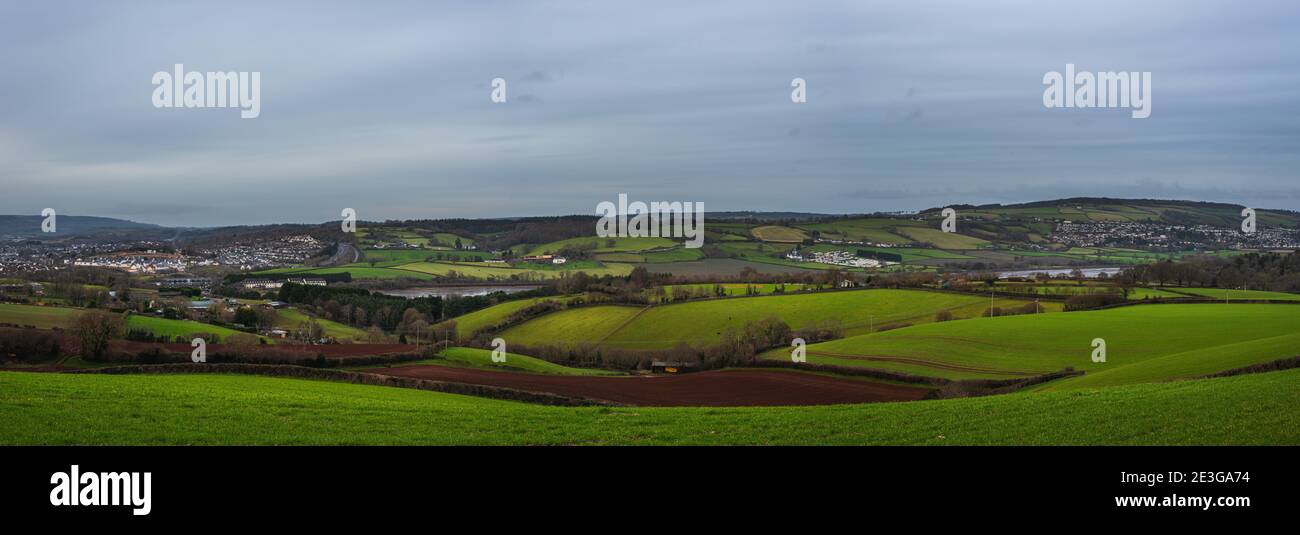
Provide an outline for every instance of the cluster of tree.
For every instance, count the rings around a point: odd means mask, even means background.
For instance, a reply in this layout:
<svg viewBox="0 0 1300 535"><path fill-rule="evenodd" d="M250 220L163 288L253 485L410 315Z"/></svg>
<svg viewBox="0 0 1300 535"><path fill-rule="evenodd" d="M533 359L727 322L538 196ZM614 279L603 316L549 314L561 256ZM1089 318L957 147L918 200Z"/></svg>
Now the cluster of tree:
<svg viewBox="0 0 1300 535"><path fill-rule="evenodd" d="M565 346L554 346L512 347L514 351L568 366L631 370L649 369L655 360L696 367L702 370L755 364L759 353L777 347L788 348L794 338L804 338L809 344L841 336L843 330L837 322L827 322L796 331L777 317L770 317L748 323L740 328L730 328L722 333L720 342L706 347L697 348L683 343L668 349L645 350L602 347L588 343ZM479 337L475 343L485 344L488 337Z"/></svg>
<svg viewBox="0 0 1300 535"><path fill-rule="evenodd" d="M8 361L29 362L41 362L58 358L60 351L60 346L58 336L52 332L40 330L0 328L0 362Z"/></svg>
<svg viewBox="0 0 1300 535"><path fill-rule="evenodd" d="M990 307L985 310L983 314L984 317L998 317L1005 316L1043 313L1039 304L1035 302L1031 302L1019 306L1005 307Z"/></svg>
<svg viewBox="0 0 1300 535"><path fill-rule="evenodd" d="M902 262L904 258L900 254L888 252L870 250L862 249L858 249L856 252L857 257L873 259L881 261L896 262Z"/></svg>
<svg viewBox="0 0 1300 535"><path fill-rule="evenodd" d="M124 320L122 315L100 310L88 310L75 317L69 329L69 334L77 341L80 355L88 359L93 359L101 357L107 352L110 341L121 336L124 326Z"/></svg>
<svg viewBox="0 0 1300 535"><path fill-rule="evenodd" d="M443 299L436 296L409 299L397 296L392 296L359 288L345 288L287 283L280 288L277 298L281 301L310 307L317 315L333 321L361 328L373 326L386 331L395 331L401 325L418 317L423 322L442 318ZM413 311L412 315L405 314L408 309Z"/></svg>
<svg viewBox="0 0 1300 535"><path fill-rule="evenodd" d="M1222 257L1210 255L1197 255L1186 257L1179 261L1169 260L1127 268L1111 279L1119 286L1126 289L1147 284L1209 287L1220 288L1238 288L1290 292L1300 291L1300 256L1295 253L1249 253L1230 257Z"/></svg>
<svg viewBox="0 0 1300 535"><path fill-rule="evenodd" d="M1122 294L1116 293L1104 293L1100 294L1080 294L1071 296L1066 299L1064 305L1064 311L1070 311L1086 310L1126 303L1127 299Z"/></svg>
<svg viewBox="0 0 1300 535"><path fill-rule="evenodd" d="M471 229L482 234L478 239L478 245L484 250L500 250L527 243L537 244L553 242L571 238L588 236L592 234L596 219L592 216L562 216L564 217L532 218L502 222L486 221L471 225L462 221L461 227L475 226L488 232Z"/></svg>
<svg viewBox="0 0 1300 535"><path fill-rule="evenodd" d="M465 296L404 298L358 288L315 286L285 283L276 296L278 300L306 307L320 317L359 328L375 327L381 331L395 332L401 335L427 334L428 325L488 307L509 299L525 299L556 294L556 287L548 286L513 294L501 292L478 296Z"/></svg>

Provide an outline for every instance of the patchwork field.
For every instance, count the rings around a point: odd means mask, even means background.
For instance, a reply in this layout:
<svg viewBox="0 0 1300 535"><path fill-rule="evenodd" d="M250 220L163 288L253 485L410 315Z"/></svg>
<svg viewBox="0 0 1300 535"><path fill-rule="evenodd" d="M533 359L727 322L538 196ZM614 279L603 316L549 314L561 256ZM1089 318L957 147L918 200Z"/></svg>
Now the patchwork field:
<svg viewBox="0 0 1300 535"><path fill-rule="evenodd" d="M0 444L530 444L783 444L787 445L856 444L1076 445L1099 444L1169 445L1300 444L1300 426L1294 425L1295 407L1300 406L1300 370L1228 378L1045 393L1029 393L939 401L781 408L558 408L405 389L291 379L221 375L133 376L79 375L0 372Z"/></svg>
<svg viewBox="0 0 1300 535"><path fill-rule="evenodd" d="M528 250L528 255L536 255L557 253L567 247L576 247L589 248L596 253L633 252L671 248L679 244L670 238L641 237L602 238L595 236L587 237L573 238L534 246Z"/></svg>
<svg viewBox="0 0 1300 535"><path fill-rule="evenodd" d="M991 302L985 297L949 293L904 290L857 290L696 301L648 307L610 306L591 306L555 312L506 330L501 336L510 342L531 345L598 343L627 348L667 348L682 343L699 346L716 343L724 330L730 327L737 328L774 315L796 329L834 318L840 320L846 334L864 333L889 324L931 322L938 311L949 310L957 317L972 317L982 314ZM1026 302L1004 299L993 302L998 306L1019 306Z"/></svg>
<svg viewBox="0 0 1300 535"><path fill-rule="evenodd" d="M558 278L567 272L571 274L581 271L593 276L613 275L624 276L632 272L633 266L625 263L577 262L567 265L533 265L522 267L482 262L458 262L454 261L434 262L417 261L409 262L401 259L404 255L393 255L398 259L378 263L372 267L369 263L351 264L337 267L308 269L298 268L282 268L258 272L264 274L318 275L327 274L350 273L354 280L373 279L400 279L405 278L428 281L440 277L472 278L486 280L544 280Z"/></svg>

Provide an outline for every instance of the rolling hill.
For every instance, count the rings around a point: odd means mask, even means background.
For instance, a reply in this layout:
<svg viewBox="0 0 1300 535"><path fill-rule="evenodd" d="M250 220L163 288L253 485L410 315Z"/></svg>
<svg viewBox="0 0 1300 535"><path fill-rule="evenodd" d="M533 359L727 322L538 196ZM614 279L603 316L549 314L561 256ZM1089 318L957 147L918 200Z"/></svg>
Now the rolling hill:
<svg viewBox="0 0 1300 535"><path fill-rule="evenodd" d="M819 322L838 318L846 334L866 333L871 329L906 323L915 324L931 322L939 310L949 310L958 318L979 316L990 304L989 298L969 295L911 290L882 290L842 291L704 300L648 307L608 305L582 307L551 313L510 328L500 335L509 342L528 345L563 345L585 343L596 343L625 348L667 348L682 343L700 347L718 342L724 329L735 328L772 316L782 319L794 329L810 327ZM996 301L997 306L1022 305L1027 302L1004 299Z"/></svg>
<svg viewBox="0 0 1300 535"><path fill-rule="evenodd" d="M809 363L887 369L922 375L950 378L1003 378L1051 372L1069 367L1084 371L1086 375L1049 384L1048 389L1122 384L1196 376L1300 354L1300 311L1289 305L1240 304L1166 304L1129 306L1107 310L988 318L931 324L840 339L807 346ZM1104 339L1107 350L1106 363L1095 363L1091 360L1093 339ZM780 350L765 354L766 358L789 359L788 351Z"/></svg>
<svg viewBox="0 0 1300 535"><path fill-rule="evenodd" d="M1300 426L1294 425L1294 408L1300 405L1300 369L1227 378L1046 393L1025 393L953 400L804 407L723 408L665 408L551 407L398 388L251 376L205 375L83 375L0 372L0 445L322 444L597 445L619 444L944 445L1163 445L1300 444Z"/></svg>

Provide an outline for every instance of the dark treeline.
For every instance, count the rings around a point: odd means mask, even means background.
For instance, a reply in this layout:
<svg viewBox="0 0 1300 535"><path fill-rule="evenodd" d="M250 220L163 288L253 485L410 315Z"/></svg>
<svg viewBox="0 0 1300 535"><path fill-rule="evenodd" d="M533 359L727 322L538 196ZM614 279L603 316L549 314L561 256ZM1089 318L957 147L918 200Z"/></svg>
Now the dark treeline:
<svg viewBox="0 0 1300 535"><path fill-rule="evenodd" d="M883 261L896 262L900 263L904 260L901 255L896 253L860 249L856 251L857 256L864 258L868 258Z"/></svg>
<svg viewBox="0 0 1300 535"><path fill-rule="evenodd" d="M360 328L375 327L385 331L420 332L433 323L488 307L508 299L520 299L553 295L556 289L550 286L509 295L502 292L479 296L457 296L445 297L435 296L412 298L393 296L360 288L347 288L286 283L280 289L276 299L288 303L311 307L316 314L327 319Z"/></svg>
<svg viewBox="0 0 1300 535"><path fill-rule="evenodd" d="M512 346L513 351L567 366L624 370L628 371L649 369L655 360L672 362L702 370L752 365L758 361L759 354L770 349L790 347L790 340L802 337L808 344L843 337L843 327L838 321L830 321L796 330L777 317L773 316L738 327L729 327L722 332L719 342L707 346L697 347L682 343L671 348L659 349L631 349L599 346L590 342L572 345ZM481 333L473 344L486 348L492 335Z"/></svg>
<svg viewBox="0 0 1300 535"><path fill-rule="evenodd" d="M571 238L592 236L596 219L592 216L571 215L573 216L538 217L511 219L461 219L386 221L375 229L380 230L385 227L417 228L431 231L452 233L462 237L475 239L480 250L498 250L525 243L547 243Z"/></svg>
<svg viewBox="0 0 1300 535"><path fill-rule="evenodd" d="M1198 255L1185 258L1179 261L1165 261L1128 268L1113 278L1114 282L1121 287L1130 287L1148 284L1222 288L1233 289L1237 288L1289 292L1300 292L1300 255L1293 253L1249 253L1226 258L1208 255Z"/></svg>

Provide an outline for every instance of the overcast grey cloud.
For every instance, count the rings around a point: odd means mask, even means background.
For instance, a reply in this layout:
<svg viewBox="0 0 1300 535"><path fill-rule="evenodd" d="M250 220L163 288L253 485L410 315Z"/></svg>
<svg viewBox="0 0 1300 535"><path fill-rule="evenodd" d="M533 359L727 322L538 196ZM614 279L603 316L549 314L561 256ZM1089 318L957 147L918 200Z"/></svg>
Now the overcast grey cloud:
<svg viewBox="0 0 1300 535"><path fill-rule="evenodd" d="M1045 2L1041 1L825 2L97 2L55 1L0 3L0 213L36 214L43 208L174 225L220 225L337 219L343 206L356 208L362 219L468 217L586 213L623 191L635 198L703 201L709 209L850 212L916 209L952 203L1012 202L1078 195L1178 198L1239 202L1260 207L1300 209L1300 33L1300 4L1286 1ZM1045 109L1042 75L1068 63L1090 71L1151 71L1155 104L1150 119L1135 120L1123 109ZM230 109L154 109L151 75L180 63L195 71L261 71L262 116L246 120ZM509 82L509 102L492 104L490 81L500 76ZM790 79L808 80L808 103L790 102Z"/></svg>

